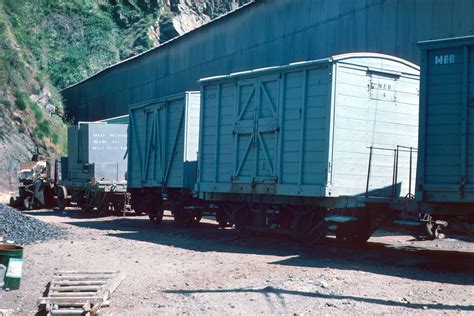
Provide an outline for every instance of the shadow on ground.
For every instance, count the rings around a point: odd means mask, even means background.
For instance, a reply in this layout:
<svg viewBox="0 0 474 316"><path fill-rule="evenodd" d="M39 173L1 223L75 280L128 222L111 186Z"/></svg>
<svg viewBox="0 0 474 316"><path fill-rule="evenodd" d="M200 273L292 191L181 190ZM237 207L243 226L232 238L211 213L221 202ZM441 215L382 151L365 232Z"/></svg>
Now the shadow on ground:
<svg viewBox="0 0 474 316"><path fill-rule="evenodd" d="M368 243L361 245L339 245L334 239L328 238L316 245L308 246L294 240L276 236L246 234L240 233L234 229L220 229L210 221L191 227L176 227L168 216L160 225L152 224L147 218L143 217L114 217L103 219L86 219L82 221L72 221L65 223L81 227L107 231L108 236L152 243L203 252L213 251L217 252L244 253L262 255L270 255L286 258L268 263L276 265L294 266L348 270L357 270L403 278L453 284L474 285L474 252L463 252L444 250L436 250L412 246L382 243L373 238Z"/></svg>
<svg viewBox="0 0 474 316"><path fill-rule="evenodd" d="M105 213L107 214L99 214L94 211L87 212L79 208L69 208L66 210L48 209L21 211L22 213L35 216L54 216L59 217L80 219L87 218L105 218L110 217L114 214ZM115 213L116 218L127 217L136 217L136 213L131 212L124 215L117 216Z"/></svg>
<svg viewBox="0 0 474 316"><path fill-rule="evenodd" d="M366 303L394 307L401 307L419 310L423 310L427 309L432 310L457 311L474 311L474 306L473 306L438 304L429 304L407 303L390 300L381 299L366 297L362 297L346 295L328 294L316 292L308 292L292 290L281 289L269 286L261 289L252 289L246 288L228 289L206 290L207 289L197 290L173 290L163 291L166 293L187 295L209 293L227 293L231 294L240 293L259 293L268 296L273 293L278 296L287 295L294 295L312 298L317 298L337 300L349 300Z"/></svg>

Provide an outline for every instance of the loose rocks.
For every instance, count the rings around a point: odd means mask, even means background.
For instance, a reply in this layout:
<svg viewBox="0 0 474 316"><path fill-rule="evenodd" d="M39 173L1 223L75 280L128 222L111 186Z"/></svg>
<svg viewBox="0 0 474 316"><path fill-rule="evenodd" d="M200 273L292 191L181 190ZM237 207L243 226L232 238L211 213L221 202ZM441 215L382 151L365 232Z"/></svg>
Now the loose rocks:
<svg viewBox="0 0 474 316"><path fill-rule="evenodd" d="M29 244L36 241L43 241L58 238L66 235L66 230L60 228L54 225L43 222L28 216L16 210L5 205L0 205L0 239L3 238L7 240L11 240L18 244Z"/></svg>

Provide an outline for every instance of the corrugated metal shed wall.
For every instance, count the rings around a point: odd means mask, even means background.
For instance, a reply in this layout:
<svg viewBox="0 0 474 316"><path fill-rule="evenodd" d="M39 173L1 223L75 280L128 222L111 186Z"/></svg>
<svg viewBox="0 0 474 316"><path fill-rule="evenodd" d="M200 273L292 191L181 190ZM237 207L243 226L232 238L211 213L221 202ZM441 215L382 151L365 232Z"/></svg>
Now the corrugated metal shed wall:
<svg viewBox="0 0 474 316"><path fill-rule="evenodd" d="M259 0L254 3L138 57L105 70L81 83L63 90L67 111L78 120L96 120L126 114L128 105L198 88L196 81L204 77L273 65L281 65L296 61L316 59L342 53L362 51L385 53L406 59L415 63L419 63L419 53L415 42L422 40L474 34L474 20L472 16L474 1L469 0Z"/></svg>

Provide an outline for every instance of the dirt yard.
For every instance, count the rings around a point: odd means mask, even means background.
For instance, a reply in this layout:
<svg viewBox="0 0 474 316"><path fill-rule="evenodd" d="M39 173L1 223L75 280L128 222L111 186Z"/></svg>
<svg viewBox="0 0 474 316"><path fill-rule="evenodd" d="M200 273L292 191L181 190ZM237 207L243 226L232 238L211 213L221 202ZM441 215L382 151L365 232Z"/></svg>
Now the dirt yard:
<svg viewBox="0 0 474 316"><path fill-rule="evenodd" d="M346 314L376 313L381 314L474 314L474 242L455 239L447 239L434 242L417 240L408 234L396 235L385 230L379 232L365 245L359 247L337 246L331 238L310 248L295 241L271 236L242 235L233 229L218 229L213 221L207 220L192 229L176 228L169 217L159 226L150 223L146 217L114 217L98 218L86 217L78 211L71 210L63 212L44 210L28 212L36 218L69 229L68 238L25 246L24 276L20 290L3 293L0 299L0 309L13 309L20 314L34 314L37 310L36 302L56 270L121 270L127 277L112 296L111 306L100 310L104 315L133 314L137 315L148 314Z"/></svg>

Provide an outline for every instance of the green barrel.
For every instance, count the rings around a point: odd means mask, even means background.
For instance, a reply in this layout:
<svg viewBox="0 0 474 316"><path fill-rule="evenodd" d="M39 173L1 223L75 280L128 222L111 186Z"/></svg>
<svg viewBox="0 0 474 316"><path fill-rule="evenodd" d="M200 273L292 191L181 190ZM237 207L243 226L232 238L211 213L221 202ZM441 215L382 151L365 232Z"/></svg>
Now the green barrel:
<svg viewBox="0 0 474 316"><path fill-rule="evenodd" d="M22 261L23 253L23 247L17 245L11 244L0 243L0 263L7 267L6 273L4 279L4 289L17 290L20 286L20 282L22 274L22 267L23 259Z"/></svg>

